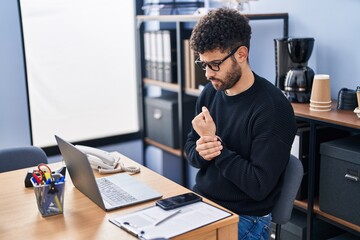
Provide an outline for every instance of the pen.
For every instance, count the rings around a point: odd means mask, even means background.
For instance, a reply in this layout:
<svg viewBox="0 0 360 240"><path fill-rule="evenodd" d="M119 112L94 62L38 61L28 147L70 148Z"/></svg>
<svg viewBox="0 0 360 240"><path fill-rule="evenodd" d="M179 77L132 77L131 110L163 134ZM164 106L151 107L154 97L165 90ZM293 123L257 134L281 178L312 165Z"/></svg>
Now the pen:
<svg viewBox="0 0 360 240"><path fill-rule="evenodd" d="M155 223L154 222L154 226L156 226L169 219L177 214L181 212L181 209L178 210L172 213L164 218L160 220Z"/></svg>
<svg viewBox="0 0 360 240"><path fill-rule="evenodd" d="M32 174L33 177L32 178L35 183L36 181L36 184L41 184L42 181L41 180L39 177L40 176L36 176L38 175L34 172Z"/></svg>

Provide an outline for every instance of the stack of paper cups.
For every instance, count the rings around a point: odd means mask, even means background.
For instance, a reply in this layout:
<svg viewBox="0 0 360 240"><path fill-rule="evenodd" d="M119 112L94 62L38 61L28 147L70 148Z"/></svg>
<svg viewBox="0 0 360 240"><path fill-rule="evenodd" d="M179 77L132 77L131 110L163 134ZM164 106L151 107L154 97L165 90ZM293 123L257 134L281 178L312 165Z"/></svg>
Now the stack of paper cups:
<svg viewBox="0 0 360 240"><path fill-rule="evenodd" d="M329 75L325 74L316 74L314 76L310 100L310 110L313 111L330 111L331 109L331 102L330 83L330 79Z"/></svg>

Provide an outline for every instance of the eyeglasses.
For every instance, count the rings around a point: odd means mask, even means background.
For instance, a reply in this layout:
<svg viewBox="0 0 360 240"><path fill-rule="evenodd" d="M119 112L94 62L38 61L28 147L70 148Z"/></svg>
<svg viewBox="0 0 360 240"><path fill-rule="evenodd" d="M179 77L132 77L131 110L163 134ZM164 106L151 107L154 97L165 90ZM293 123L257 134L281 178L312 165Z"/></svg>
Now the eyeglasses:
<svg viewBox="0 0 360 240"><path fill-rule="evenodd" d="M206 62L200 61L200 58L198 58L195 62L195 64L199 67L204 70L206 70L206 67L208 67L213 71L217 72L220 71L220 65L224 62L236 52L240 46L237 47L230 51L228 55L223 58L222 60L218 61L214 61Z"/></svg>

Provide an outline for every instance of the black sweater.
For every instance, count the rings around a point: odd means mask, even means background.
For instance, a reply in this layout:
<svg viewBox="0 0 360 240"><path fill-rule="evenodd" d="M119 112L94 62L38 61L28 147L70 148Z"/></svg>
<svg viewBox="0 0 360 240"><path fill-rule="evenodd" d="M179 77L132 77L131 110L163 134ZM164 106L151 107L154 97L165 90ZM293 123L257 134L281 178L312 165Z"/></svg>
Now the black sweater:
<svg viewBox="0 0 360 240"><path fill-rule="evenodd" d="M197 101L196 110L196 115L201 112L201 107L206 105L217 127L216 134L222 139L224 148L219 156L210 161L204 160L195 149L199 136L192 128L185 145L188 162L194 167L199 169L196 178L196 183L194 191L240 215L262 216L270 213L281 189L282 183L282 174L289 159L291 147L297 128L294 113L291 105L280 90L266 80L255 74L255 82L247 91L234 96L228 96L222 91L216 91L210 83L206 85Z"/></svg>

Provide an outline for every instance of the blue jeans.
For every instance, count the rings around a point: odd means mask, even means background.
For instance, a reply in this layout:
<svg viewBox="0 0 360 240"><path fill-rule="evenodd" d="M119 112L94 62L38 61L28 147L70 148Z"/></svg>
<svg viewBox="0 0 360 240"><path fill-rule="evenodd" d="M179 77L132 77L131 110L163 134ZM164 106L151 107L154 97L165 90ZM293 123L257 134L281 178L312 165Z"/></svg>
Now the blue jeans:
<svg viewBox="0 0 360 240"><path fill-rule="evenodd" d="M238 224L238 239L241 240L267 240L269 239L270 231L270 223L272 219L271 214L268 215L263 217L249 216L242 215L240 216L240 220Z"/></svg>

